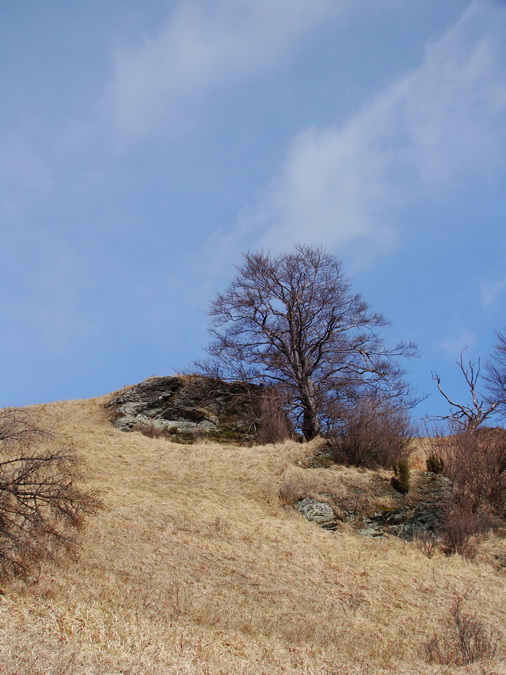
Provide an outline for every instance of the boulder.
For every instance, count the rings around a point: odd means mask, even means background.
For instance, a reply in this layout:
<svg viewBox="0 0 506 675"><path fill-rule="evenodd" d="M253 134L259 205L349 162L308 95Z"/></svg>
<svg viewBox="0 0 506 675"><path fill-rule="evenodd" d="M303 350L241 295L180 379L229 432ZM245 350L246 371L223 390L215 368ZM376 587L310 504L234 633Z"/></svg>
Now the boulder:
<svg viewBox="0 0 506 675"><path fill-rule="evenodd" d="M311 498L304 498L299 500L295 504L295 508L308 520L315 523L325 529L335 530L338 522L333 510L327 503Z"/></svg>
<svg viewBox="0 0 506 675"><path fill-rule="evenodd" d="M121 431L140 431L150 436L166 435L191 440L192 437L206 435L221 441L228 440L236 442L253 441L256 433L258 398L262 390L258 385L241 382L228 383L220 379L197 375L177 375L164 377L152 377L138 384L127 387L114 394L106 406L110 411L112 422Z"/></svg>

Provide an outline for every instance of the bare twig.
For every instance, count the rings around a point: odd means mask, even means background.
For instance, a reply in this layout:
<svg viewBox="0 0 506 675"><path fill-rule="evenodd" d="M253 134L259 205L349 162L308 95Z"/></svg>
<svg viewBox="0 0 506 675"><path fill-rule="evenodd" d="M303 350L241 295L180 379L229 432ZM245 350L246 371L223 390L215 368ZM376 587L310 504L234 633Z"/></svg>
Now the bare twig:
<svg viewBox="0 0 506 675"><path fill-rule="evenodd" d="M432 376L437 385L439 391L452 408L449 414L441 416L428 416L428 421L447 421L463 429L472 430L476 429L480 426L495 413L500 403L500 400L493 400L487 397L480 397L477 388L481 372L480 358L476 364L471 361L465 364L463 358L465 349L461 353L459 362L457 364L464 378L471 397L471 402L468 404L455 402L443 388L440 376L435 372Z"/></svg>
<svg viewBox="0 0 506 675"><path fill-rule="evenodd" d="M100 505L97 496L76 486L79 475L79 464L74 454L66 448L52 448L44 446L52 439L50 434L36 426L28 413L15 409L0 410L0 574L26 574L41 557L50 555L58 548L69 550L75 546L74 531L81 526L84 516L95 511Z"/></svg>

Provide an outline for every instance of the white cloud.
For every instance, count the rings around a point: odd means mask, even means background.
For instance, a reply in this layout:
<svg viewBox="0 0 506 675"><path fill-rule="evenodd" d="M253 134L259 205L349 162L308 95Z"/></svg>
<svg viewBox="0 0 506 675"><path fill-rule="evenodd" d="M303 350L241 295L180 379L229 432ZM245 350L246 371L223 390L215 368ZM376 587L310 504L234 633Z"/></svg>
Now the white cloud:
<svg viewBox="0 0 506 675"><path fill-rule="evenodd" d="M404 202L421 192L446 188L466 172L481 172L498 163L504 133L504 114L506 110L506 61L501 53L502 40L506 31L506 11L493 3L476 0L440 41L428 45L423 64L402 79L391 84L344 126L305 130L294 139L282 167L263 200L251 213L242 216L241 229L251 237L255 232L260 246L276 250L298 241L315 242L334 248L358 244L365 255L396 245L396 224L392 217Z"/></svg>
<svg viewBox="0 0 506 675"><path fill-rule="evenodd" d="M476 335L468 330L464 329L459 332L448 337L440 343L439 347L448 354L451 358L459 359L464 350L472 349L472 348L476 343ZM464 361L466 355L464 353Z"/></svg>
<svg viewBox="0 0 506 675"><path fill-rule="evenodd" d="M504 278L493 282L489 281L484 281L481 286L481 298L483 306L488 308L494 306L499 298L506 290L506 278Z"/></svg>
<svg viewBox="0 0 506 675"><path fill-rule="evenodd" d="M151 135L168 134L172 126L178 128L189 114L188 102L216 88L225 88L231 83L254 75L283 61L296 46L302 35L336 10L335 0L218 0L210 5L204 0L187 0L180 3L168 20L155 35L147 36L141 44L118 49L115 60L115 72L108 91L106 104L116 129L124 139L136 139ZM348 1L341 0L340 5Z"/></svg>

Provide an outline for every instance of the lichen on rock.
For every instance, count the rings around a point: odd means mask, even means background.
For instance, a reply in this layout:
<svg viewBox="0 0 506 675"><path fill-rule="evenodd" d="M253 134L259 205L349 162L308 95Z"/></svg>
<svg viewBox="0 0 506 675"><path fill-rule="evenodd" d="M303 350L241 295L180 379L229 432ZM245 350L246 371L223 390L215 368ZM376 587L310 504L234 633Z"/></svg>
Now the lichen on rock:
<svg viewBox="0 0 506 675"><path fill-rule="evenodd" d="M258 398L261 388L256 385L240 382L228 383L220 379L197 375L176 375L163 377L152 377L138 384L126 387L115 394L105 406L111 411L112 424L122 431L140 431L148 435L163 435L189 438L196 436L207 435L217 440L227 440L241 442L254 440L257 420L256 413Z"/></svg>
<svg viewBox="0 0 506 675"><path fill-rule="evenodd" d="M338 522L333 510L330 505L326 503L313 498L306 497L297 501L295 504L295 508L308 520L317 524L324 529L336 529Z"/></svg>

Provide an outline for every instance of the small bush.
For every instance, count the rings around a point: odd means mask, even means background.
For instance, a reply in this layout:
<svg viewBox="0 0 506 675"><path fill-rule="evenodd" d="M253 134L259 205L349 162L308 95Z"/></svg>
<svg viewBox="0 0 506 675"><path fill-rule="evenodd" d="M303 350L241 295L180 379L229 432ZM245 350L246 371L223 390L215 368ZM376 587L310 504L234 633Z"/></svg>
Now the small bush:
<svg viewBox="0 0 506 675"><path fill-rule="evenodd" d="M424 647L425 655L429 663L434 663L451 666L465 666L480 660L493 658L496 654L499 642L499 637L489 632L481 621L476 616L464 612L462 606L462 598L457 597L454 602L445 621L442 626L427 642Z"/></svg>
<svg viewBox="0 0 506 675"><path fill-rule="evenodd" d="M415 533L413 537L413 542L416 548L424 554L427 558L431 559L438 549L440 544L440 538L435 534L426 530L422 530Z"/></svg>
<svg viewBox="0 0 506 675"><path fill-rule="evenodd" d="M498 429L465 430L450 437L438 436L432 439L433 455L441 464L443 473L452 482L452 489L444 511L442 524L444 544L448 553L458 553L469 558L475 557L478 539L489 530L495 529L504 517L504 506L506 498L506 431Z"/></svg>
<svg viewBox="0 0 506 675"><path fill-rule="evenodd" d="M471 510L462 505L458 504L449 506L443 520L443 541L446 552L452 554L457 553L469 559L473 558L476 551L476 544L473 540L481 529L478 517Z"/></svg>
<svg viewBox="0 0 506 675"><path fill-rule="evenodd" d="M265 388L258 397L258 418L256 438L257 443L262 444L278 443L287 440L293 436L293 428L288 418L284 405L282 394L275 388Z"/></svg>
<svg viewBox="0 0 506 675"><path fill-rule="evenodd" d="M406 460L410 453L410 444L413 434L413 430L407 415L402 411L396 410L378 402L374 398L357 405L353 410L346 411L339 427L329 434L329 449L335 462L342 464L374 469L380 467L389 468L402 460Z"/></svg>
<svg viewBox="0 0 506 675"><path fill-rule="evenodd" d="M401 459L393 465L395 476L391 479L391 483L395 490L402 494L406 494L410 491L411 483L410 469L406 459Z"/></svg>
<svg viewBox="0 0 506 675"><path fill-rule="evenodd" d="M451 480L459 494L465 495L474 513L482 508L490 508L501 514L506 500L506 431L499 429L466 430L447 438L438 437L432 440L436 456L440 458L443 464L443 473Z"/></svg>
<svg viewBox="0 0 506 675"><path fill-rule="evenodd" d="M497 522L492 513L482 510L473 510L471 504L457 494L450 498L442 517L442 539L446 552L452 554L457 553L469 559L473 559L477 551L479 541L487 531L493 529Z"/></svg>
<svg viewBox="0 0 506 675"><path fill-rule="evenodd" d="M97 510L100 505L95 495L77 487L76 483L80 476L78 460L72 452L65 448L54 447L49 433L38 428L26 411L7 409L0 412L0 575L26 575L43 556L51 556L58 548L70 551L75 547L76 541L74 533L83 523L83 517Z"/></svg>
<svg viewBox="0 0 506 675"><path fill-rule="evenodd" d="M444 467L444 460L436 454L430 454L426 461L426 465L427 471L438 475L443 473Z"/></svg>

